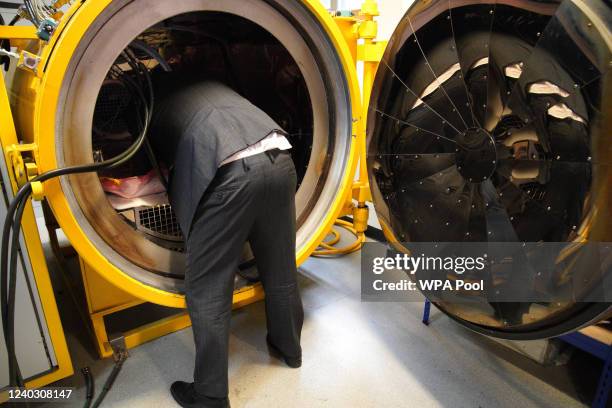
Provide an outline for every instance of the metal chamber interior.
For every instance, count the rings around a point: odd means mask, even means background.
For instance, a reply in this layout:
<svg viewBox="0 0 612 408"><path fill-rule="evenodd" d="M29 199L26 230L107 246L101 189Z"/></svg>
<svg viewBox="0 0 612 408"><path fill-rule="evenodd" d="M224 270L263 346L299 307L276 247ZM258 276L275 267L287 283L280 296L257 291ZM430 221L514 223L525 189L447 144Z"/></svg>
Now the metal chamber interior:
<svg viewBox="0 0 612 408"><path fill-rule="evenodd" d="M298 231L298 250L307 243L326 215L332 203L341 192L339 187L349 159L352 125L350 98L342 66L332 42L321 29L319 21L299 2L213 2L189 1L177 8L158 1L145 12L129 15L142 2L135 0L110 4L111 8L99 17L101 28L84 37L79 57L75 56L62 91L69 109L62 109L58 127L58 156L65 165L87 161L94 157L109 157L127 143L116 137L126 125L117 120L117 107L129 110L129 98L108 76L109 68L117 62L124 47L136 39L162 54L177 73L204 76L225 82L267 113L289 133L300 184L296 196ZM121 215L110 204L97 175L77 175L61 183L72 209L88 236L108 259L125 273L146 284L171 292L182 293L183 256L180 250L180 239L166 239L172 223L158 221L164 211L127 211ZM122 168L101 175L107 177L139 176L151 169L145 157L140 156ZM157 63L144 57L143 63L153 66ZM95 65L86 57L95 55ZM159 15L169 16L160 22ZM146 223L149 229L138 229ZM112 35L114 45L108 45ZM125 102L108 103L118 99Z"/></svg>

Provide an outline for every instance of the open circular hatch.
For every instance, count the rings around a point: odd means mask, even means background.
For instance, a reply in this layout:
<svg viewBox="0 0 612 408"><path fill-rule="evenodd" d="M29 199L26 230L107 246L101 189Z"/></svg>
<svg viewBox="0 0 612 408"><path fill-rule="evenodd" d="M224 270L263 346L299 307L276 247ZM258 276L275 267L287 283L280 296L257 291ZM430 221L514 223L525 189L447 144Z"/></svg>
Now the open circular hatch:
<svg viewBox="0 0 612 408"><path fill-rule="evenodd" d="M122 52L131 45L131 52L155 74L159 64L150 51L160 54L171 67L182 75L202 75L225 82L267 113L288 132L299 179L299 187L296 193L297 219L297 259L302 262L314 249L341 209L356 165L353 142L359 99L353 64L338 29L324 9L314 2L248 0L234 1L188 0L179 2L136 0L115 0L107 2L84 3L69 20L50 54L37 106L42 107L33 133L40 147L42 164L51 168L86 163L111 157L130 144L130 117L135 99L113 75L113 70L123 65ZM168 305L182 305L184 263L180 234L170 208L163 200L153 203L146 200L130 204L110 196L108 184L130 178L141 181L154 170L143 152L121 168L99 174L82 174L63 178L60 185L49 184L49 202L60 224L83 259L105 277L145 300ZM41 131L45 123L54 123L53 132ZM25 106L19 102L17 112Z"/></svg>
<svg viewBox="0 0 612 408"><path fill-rule="evenodd" d="M416 1L401 21L390 42L378 71L368 111L367 144L370 181L379 219L396 245L411 242L578 242L609 243L612 239L610 188L612 184L610 138L611 23L612 12L605 2L504 0L494 1ZM437 302L438 307L457 321L479 332L506 338L526 339L560 335L607 315L610 303L587 302L580 298L555 302L511 302L496 304L482 297L467 303ZM593 279L602 287L605 281L599 270L585 271L568 270L569 276Z"/></svg>

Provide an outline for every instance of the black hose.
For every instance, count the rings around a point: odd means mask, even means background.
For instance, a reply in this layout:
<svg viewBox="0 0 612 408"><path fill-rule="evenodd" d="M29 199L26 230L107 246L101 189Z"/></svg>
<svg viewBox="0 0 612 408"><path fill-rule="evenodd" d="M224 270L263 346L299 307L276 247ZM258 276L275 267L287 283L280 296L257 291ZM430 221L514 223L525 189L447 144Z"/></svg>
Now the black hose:
<svg viewBox="0 0 612 408"><path fill-rule="evenodd" d="M20 223L25 207L26 199L19 204L13 224L13 233L11 247L16 249L11 251L8 295L7 320L7 326L4 337L8 337L7 343L7 350L9 358L9 378L12 386L24 387L24 384L16 357L14 333L15 322L16 284L17 276L18 247Z"/></svg>
<svg viewBox="0 0 612 408"><path fill-rule="evenodd" d="M94 380L91 374L89 367L85 367L81 369L81 371L84 377L86 386L86 399L83 408L88 408L91 406L93 398L95 391L94 384Z"/></svg>
<svg viewBox="0 0 612 408"><path fill-rule="evenodd" d="M92 408L98 408L103 401L106 396L108 392L112 387L118 375L122 368L123 364L125 360L122 358L118 359L115 364L112 371L108 377L101 392L94 403Z"/></svg>
<svg viewBox="0 0 612 408"><path fill-rule="evenodd" d="M130 43L130 47L135 48L145 53L152 58L155 59L166 72L171 72L172 70L170 66L164 58L154 49L144 42L139 40L135 40Z"/></svg>
<svg viewBox="0 0 612 408"><path fill-rule="evenodd" d="M35 12L34 7L31 3L31 0L24 0L24 5L27 13L30 18L30 19L37 28L40 26L41 22L38 18L37 15L36 10Z"/></svg>
<svg viewBox="0 0 612 408"><path fill-rule="evenodd" d="M10 63L10 57L8 56L0 56L0 65L4 65L5 71L8 71ZM7 39L5 39L0 41L0 47L6 51L10 51L11 47L10 46L10 41ZM1 14L0 16L0 26L1 26L5 25L5 21ZM2 3L3 2L0 2L0 8Z"/></svg>
<svg viewBox="0 0 612 408"><path fill-rule="evenodd" d="M9 9L17 9L21 6L20 5L19 3L8 2L4 1L0 1L0 8Z"/></svg>

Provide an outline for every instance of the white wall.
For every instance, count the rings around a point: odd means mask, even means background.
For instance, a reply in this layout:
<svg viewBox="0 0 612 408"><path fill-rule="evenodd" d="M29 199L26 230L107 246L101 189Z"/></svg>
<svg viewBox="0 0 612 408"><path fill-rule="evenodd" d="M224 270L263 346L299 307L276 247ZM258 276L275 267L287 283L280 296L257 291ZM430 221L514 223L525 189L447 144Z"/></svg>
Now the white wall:
<svg viewBox="0 0 612 408"><path fill-rule="evenodd" d="M9 22L15 15L16 14L14 9L10 9L0 8L0 13L5 20L5 23L8 24ZM3 0L4 2L9 3L21 4L23 0Z"/></svg>
<svg viewBox="0 0 612 408"><path fill-rule="evenodd" d="M388 40L391 36L397 25L414 0L378 0L378 4L380 15L377 19L379 23L379 29L378 39L384 40Z"/></svg>

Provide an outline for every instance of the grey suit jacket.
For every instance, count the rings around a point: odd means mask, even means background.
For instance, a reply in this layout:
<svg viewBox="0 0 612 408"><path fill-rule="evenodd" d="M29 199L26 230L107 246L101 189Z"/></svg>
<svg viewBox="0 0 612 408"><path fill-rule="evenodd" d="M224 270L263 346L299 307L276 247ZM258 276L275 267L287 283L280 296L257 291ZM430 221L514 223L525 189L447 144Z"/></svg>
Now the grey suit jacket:
<svg viewBox="0 0 612 408"><path fill-rule="evenodd" d="M196 209L204 193L214 177L221 162L238 151L242 150L266 137L272 131L284 132L274 120L261 110L227 86L218 82L202 81L184 82L174 76L155 81L162 84L155 91L155 106L149 136L157 156L170 168L169 197L184 235L188 236Z"/></svg>

